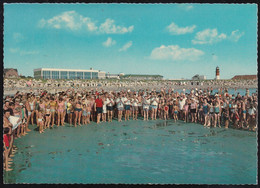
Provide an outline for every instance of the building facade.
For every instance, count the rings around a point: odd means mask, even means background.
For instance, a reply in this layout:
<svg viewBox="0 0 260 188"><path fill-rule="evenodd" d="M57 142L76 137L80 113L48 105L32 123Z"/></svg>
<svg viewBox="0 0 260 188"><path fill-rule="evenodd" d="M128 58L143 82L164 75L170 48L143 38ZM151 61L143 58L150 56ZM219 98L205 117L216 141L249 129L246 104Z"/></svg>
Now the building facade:
<svg viewBox="0 0 260 188"><path fill-rule="evenodd" d="M163 76L159 75L147 75L131 74L125 74L127 75L123 75L119 77L123 79L136 80L162 80L163 78Z"/></svg>
<svg viewBox="0 0 260 188"><path fill-rule="evenodd" d="M196 74L196 75L192 77L192 80L206 80L206 76L202 75L200 75Z"/></svg>
<svg viewBox="0 0 260 188"><path fill-rule="evenodd" d="M34 78L37 79L104 79L106 74L105 72L98 70L93 70L92 68L89 70L71 69L63 69L45 68L41 68L37 69L34 69Z"/></svg>
<svg viewBox="0 0 260 188"><path fill-rule="evenodd" d="M233 77L232 80L236 80L237 79L242 80L246 80L257 79L257 75L237 75Z"/></svg>
<svg viewBox="0 0 260 188"><path fill-rule="evenodd" d="M4 78L18 78L19 77L17 69L10 68L6 68L5 70L4 68Z"/></svg>

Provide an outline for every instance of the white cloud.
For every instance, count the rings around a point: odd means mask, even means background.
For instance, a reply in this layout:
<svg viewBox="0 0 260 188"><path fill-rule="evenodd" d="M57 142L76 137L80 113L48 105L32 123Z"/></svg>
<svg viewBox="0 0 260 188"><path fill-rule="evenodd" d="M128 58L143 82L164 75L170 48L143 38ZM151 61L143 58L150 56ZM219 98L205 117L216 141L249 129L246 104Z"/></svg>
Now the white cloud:
<svg viewBox="0 0 260 188"><path fill-rule="evenodd" d="M39 21L38 26L42 28L44 27L48 27L56 29L68 29L74 31L82 29L85 29L90 32L100 33L113 34L123 34L128 32L132 32L134 28L134 26L125 27L117 25L116 25L114 20L110 19L109 18L105 20L105 22L100 24L100 26L97 26L95 21L88 17L85 17L81 15L74 11L66 11L48 20L42 19Z"/></svg>
<svg viewBox="0 0 260 188"><path fill-rule="evenodd" d="M78 30L83 28L90 31L94 31L97 30L97 26L95 24L91 19L87 17L82 17L84 16L80 15L74 11L66 11L59 15L55 16L52 18L47 20L43 19L40 20L38 26L41 27L48 27L58 29L63 29Z"/></svg>
<svg viewBox="0 0 260 188"><path fill-rule="evenodd" d="M227 39L231 41L236 42L244 35L244 32L240 32L239 30L232 31L230 35L228 36L227 34L223 33L219 34L217 30L218 29L206 29L202 31L196 33L195 39L193 40L192 41L193 44L211 44L219 42L223 40Z"/></svg>
<svg viewBox="0 0 260 188"><path fill-rule="evenodd" d="M239 30L234 30L236 31L232 31L231 35L229 37L230 40L236 42L244 35L244 32L239 32Z"/></svg>
<svg viewBox="0 0 260 188"><path fill-rule="evenodd" d="M123 47L118 50L120 51L125 51L132 46L132 41L130 41L126 43Z"/></svg>
<svg viewBox="0 0 260 188"><path fill-rule="evenodd" d="M109 47L116 44L116 41L114 40L110 37L109 36L105 42L103 42L103 46L108 47Z"/></svg>
<svg viewBox="0 0 260 188"><path fill-rule="evenodd" d="M176 24L173 22L168 26L167 25L167 29L171 34L175 35L179 35L188 33L192 33L196 27L196 25L188 26L184 27L180 27Z"/></svg>
<svg viewBox="0 0 260 188"><path fill-rule="evenodd" d="M192 41L193 44L211 44L219 42L227 38L227 35L223 33L219 34L218 33L217 29L206 29L202 31L196 33L195 39L193 40Z"/></svg>
<svg viewBox="0 0 260 188"><path fill-rule="evenodd" d="M168 60L181 61L186 60L193 61L197 60L200 56L204 55L204 52L200 50L193 48L181 48L177 45L173 45L165 46L163 45L159 47L152 50L150 57L151 59L162 60Z"/></svg>
<svg viewBox="0 0 260 188"><path fill-rule="evenodd" d="M106 19L106 21L100 25L99 30L102 33L113 34L111 33L116 34L116 33L119 34L123 34L128 32L132 32L134 28L134 26L133 25L127 28L126 27L118 26L114 24L115 21L111 19Z"/></svg>
<svg viewBox="0 0 260 188"><path fill-rule="evenodd" d="M18 48L11 48L8 50L12 53L19 53L21 55L32 55L39 54L39 51L31 50L32 51L21 50Z"/></svg>

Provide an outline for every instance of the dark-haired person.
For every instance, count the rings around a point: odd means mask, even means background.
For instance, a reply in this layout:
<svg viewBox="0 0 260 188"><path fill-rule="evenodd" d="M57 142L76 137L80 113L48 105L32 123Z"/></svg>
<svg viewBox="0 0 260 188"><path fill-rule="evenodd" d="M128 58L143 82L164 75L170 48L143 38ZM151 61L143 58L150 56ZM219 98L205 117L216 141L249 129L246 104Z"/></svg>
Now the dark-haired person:
<svg viewBox="0 0 260 188"><path fill-rule="evenodd" d="M107 99L107 104L108 118L108 122L112 122L113 112L114 101L113 100L110 94Z"/></svg>
<svg viewBox="0 0 260 188"><path fill-rule="evenodd" d="M101 115L103 110L103 100L101 99L99 94L97 94L97 97L95 101L94 107L95 111L97 114L97 124L101 123L100 122Z"/></svg>
<svg viewBox="0 0 260 188"><path fill-rule="evenodd" d="M3 154L3 159L4 163L3 168L4 166L5 171L10 171L12 170L9 165L8 162L10 161L9 154L10 150L11 132L12 131L11 128L7 127L4 127L3 132L4 133L3 138L3 145L4 149Z"/></svg>

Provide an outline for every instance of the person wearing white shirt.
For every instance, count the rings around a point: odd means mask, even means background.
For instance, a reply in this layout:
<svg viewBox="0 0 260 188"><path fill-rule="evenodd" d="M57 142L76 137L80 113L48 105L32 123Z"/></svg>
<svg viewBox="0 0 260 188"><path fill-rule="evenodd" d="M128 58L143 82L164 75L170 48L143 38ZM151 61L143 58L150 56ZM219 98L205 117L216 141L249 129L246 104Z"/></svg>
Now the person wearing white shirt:
<svg viewBox="0 0 260 188"><path fill-rule="evenodd" d="M151 105L152 109L152 113L151 116L152 120L155 119L156 121L157 110L159 99L155 96L153 96L150 100Z"/></svg>
<svg viewBox="0 0 260 188"><path fill-rule="evenodd" d="M103 104L102 117L102 122L106 122L107 108L107 99L105 96L103 100Z"/></svg>
<svg viewBox="0 0 260 188"><path fill-rule="evenodd" d="M109 95L107 99L107 104L106 102L107 106L108 118L108 122L112 122L113 112L113 108L114 102L112 98L111 99L111 95Z"/></svg>
<svg viewBox="0 0 260 188"><path fill-rule="evenodd" d="M183 119L184 117L184 108L183 108L185 104L185 102L186 100L182 98L184 97L180 97L179 105L180 115L180 119Z"/></svg>
<svg viewBox="0 0 260 188"><path fill-rule="evenodd" d="M118 111L118 121L121 122L122 120L121 121L122 117L122 113L124 106L121 96L119 95L117 99L116 100L117 107Z"/></svg>
<svg viewBox="0 0 260 188"><path fill-rule="evenodd" d="M134 95L132 100L131 101L133 113L133 120L137 120L138 110L138 102L139 102L135 95Z"/></svg>
<svg viewBox="0 0 260 188"><path fill-rule="evenodd" d="M144 117L144 121L147 120L148 120L149 116L148 111L149 113L150 98L149 100L148 96L145 96L143 100L143 105Z"/></svg>

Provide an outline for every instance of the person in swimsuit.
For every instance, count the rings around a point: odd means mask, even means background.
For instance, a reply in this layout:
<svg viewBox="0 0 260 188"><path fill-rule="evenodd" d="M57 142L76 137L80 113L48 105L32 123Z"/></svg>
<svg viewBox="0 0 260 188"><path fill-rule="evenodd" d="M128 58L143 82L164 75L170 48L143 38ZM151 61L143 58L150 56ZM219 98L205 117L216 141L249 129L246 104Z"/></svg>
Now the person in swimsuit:
<svg viewBox="0 0 260 188"><path fill-rule="evenodd" d="M103 100L102 115L102 122L106 122L106 121L107 117L106 119L107 113L107 104L108 102L106 97L104 95L102 99Z"/></svg>
<svg viewBox="0 0 260 188"><path fill-rule="evenodd" d="M123 104L122 98L120 96L120 94L116 100L118 115L118 122L121 122L122 120L122 113L124 105Z"/></svg>
<svg viewBox="0 0 260 188"><path fill-rule="evenodd" d="M39 129L39 133L43 133L44 131L43 132L44 121L43 116L43 112L40 110L38 113L38 119Z"/></svg>
<svg viewBox="0 0 260 188"><path fill-rule="evenodd" d="M61 126L64 126L64 120L63 116L64 114L65 106L64 102L62 98L59 98L59 100L57 104L58 119L58 126L57 124L58 128L61 122Z"/></svg>
<svg viewBox="0 0 260 188"><path fill-rule="evenodd" d="M166 102L163 108L164 112L164 120L167 120L168 119L168 115L169 107L167 103Z"/></svg>
<svg viewBox="0 0 260 188"><path fill-rule="evenodd" d="M216 127L218 123L218 128L219 126L221 129L220 115L220 103L216 101L214 105L215 116L215 120L214 127Z"/></svg>
<svg viewBox="0 0 260 188"><path fill-rule="evenodd" d="M55 117L55 115L57 104L53 97L50 99L50 107L51 117L52 123L51 127L55 126L54 125Z"/></svg>
<svg viewBox="0 0 260 188"><path fill-rule="evenodd" d="M49 128L50 126L51 117L51 113L50 104L48 104L45 110L45 127Z"/></svg>
<svg viewBox="0 0 260 188"><path fill-rule="evenodd" d="M204 127L207 125L208 121L208 104L206 99L204 99L203 107L204 121Z"/></svg>
<svg viewBox="0 0 260 188"><path fill-rule="evenodd" d="M132 107L133 113L132 111L133 115L133 120L137 120L138 112L138 100L136 96L137 95L134 95L131 101Z"/></svg>
<svg viewBox="0 0 260 188"><path fill-rule="evenodd" d="M209 109L208 125L209 128L212 124L214 127L214 118L215 116L214 111L214 107L211 101L208 105Z"/></svg>
<svg viewBox="0 0 260 188"><path fill-rule="evenodd" d="M87 113L87 117L86 118L87 124L90 124L91 108L90 103L88 103L86 109Z"/></svg>
<svg viewBox="0 0 260 188"><path fill-rule="evenodd" d="M75 103L75 107L74 112L75 116L73 117L75 117L74 122L74 126L77 127L77 122L79 126L81 126L80 122L82 113L82 104L79 96L77 99L76 97Z"/></svg>
<svg viewBox="0 0 260 188"><path fill-rule="evenodd" d="M70 98L67 104L67 109L68 121L70 125L72 125L72 121L73 109L72 101Z"/></svg>
<svg viewBox="0 0 260 188"><path fill-rule="evenodd" d="M129 121L130 111L131 100L128 96L124 98L126 99L124 101L125 113L125 121L129 120L127 121Z"/></svg>
<svg viewBox="0 0 260 188"><path fill-rule="evenodd" d="M147 120L149 120L149 112L148 114L149 110L150 100L148 96L145 96L143 100L143 105L144 117L144 121Z"/></svg>
<svg viewBox="0 0 260 188"><path fill-rule="evenodd" d="M36 104L35 100L36 101L34 97L32 96L30 101L29 102L31 114L30 116L31 118L31 124L34 125L34 121L35 107L35 102Z"/></svg>
<svg viewBox="0 0 260 188"><path fill-rule="evenodd" d="M176 102L175 101L173 108L173 117L176 123L176 120L178 120L178 115L179 107L178 107Z"/></svg>
<svg viewBox="0 0 260 188"><path fill-rule="evenodd" d="M4 148L3 157L4 164L3 166L5 171L12 171L12 170L9 165L8 163L10 160L9 155L10 147L10 143L11 137L10 137L12 129L8 127L4 127L3 130L4 135L3 136L3 144Z"/></svg>
<svg viewBox="0 0 260 188"><path fill-rule="evenodd" d="M113 112L114 101L113 100L110 94L107 99L107 104L108 118L108 122L112 122Z"/></svg>
<svg viewBox="0 0 260 188"><path fill-rule="evenodd" d="M196 124L197 120L196 115L197 109L197 105L194 99L193 98L190 106L190 109L192 121L190 122L195 122Z"/></svg>
<svg viewBox="0 0 260 188"><path fill-rule="evenodd" d="M83 125L87 125L87 108L86 104L83 104L83 108L82 111L83 109L82 116L82 121Z"/></svg>
<svg viewBox="0 0 260 188"><path fill-rule="evenodd" d="M226 106L224 112L223 111L223 116L225 124L225 125L226 130L229 126L229 108L228 110L229 106Z"/></svg>
<svg viewBox="0 0 260 188"><path fill-rule="evenodd" d="M19 118L22 119L21 115L22 117L21 111L22 113L22 109L20 105L20 101L17 97L15 100L14 111L13 109L14 116ZM18 138L21 138L20 134L21 132L21 124L15 129L16 135Z"/></svg>
<svg viewBox="0 0 260 188"><path fill-rule="evenodd" d="M39 126L38 121L38 113L40 109L39 103L40 105L40 100L39 96L36 96L35 104L35 108L36 120L37 128Z"/></svg>
<svg viewBox="0 0 260 188"><path fill-rule="evenodd" d="M189 120L188 114L189 110L188 100L186 100L183 108L184 108L184 122L188 122Z"/></svg>
<svg viewBox="0 0 260 188"><path fill-rule="evenodd" d="M157 115L157 109L159 100L158 99L154 93L151 99L151 103L152 111L151 117L152 121L154 118L156 121Z"/></svg>
<svg viewBox="0 0 260 188"><path fill-rule="evenodd" d="M239 124L238 124L240 117L239 119L239 115L237 110L235 110L235 111L234 115L235 113L234 118L235 118L234 123L234 128L239 128Z"/></svg>

